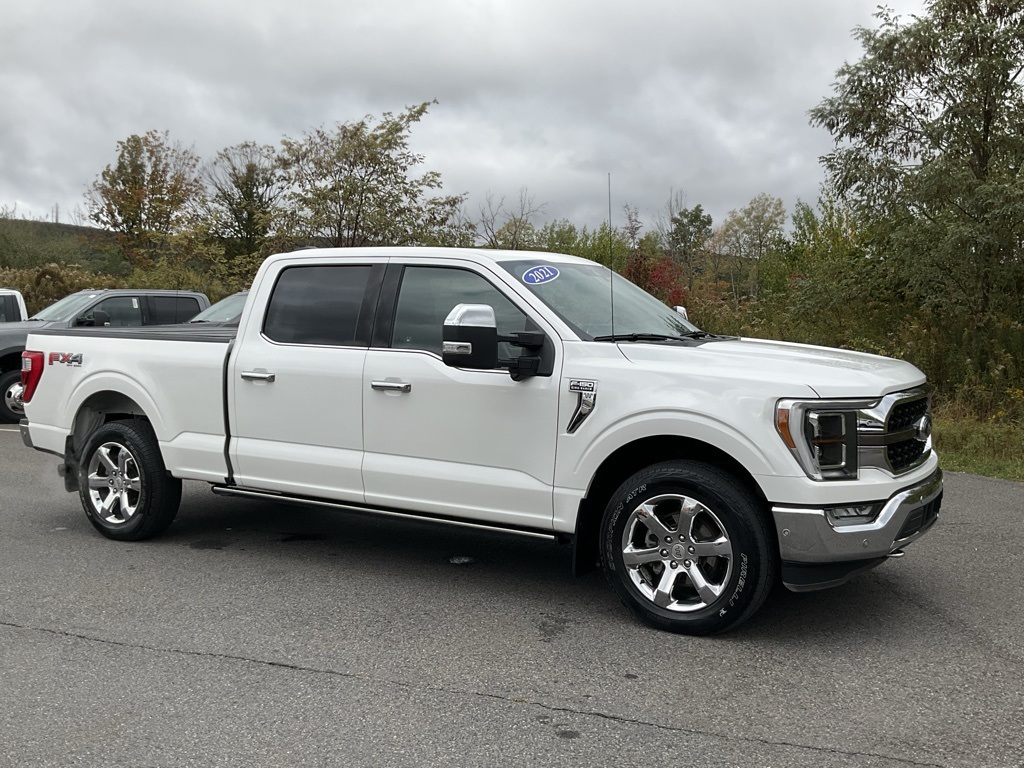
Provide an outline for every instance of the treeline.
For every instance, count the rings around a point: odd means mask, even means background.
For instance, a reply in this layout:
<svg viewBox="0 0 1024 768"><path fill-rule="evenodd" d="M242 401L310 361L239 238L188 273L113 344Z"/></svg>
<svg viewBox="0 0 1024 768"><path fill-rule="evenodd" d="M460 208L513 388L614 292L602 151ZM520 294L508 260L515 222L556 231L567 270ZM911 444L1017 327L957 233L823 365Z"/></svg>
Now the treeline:
<svg viewBox="0 0 1024 768"><path fill-rule="evenodd" d="M882 10L877 28L854 30L864 49L863 59L839 69L834 93L810 112L811 121L835 136L835 150L822 159L828 177L820 200L787 212L779 199L763 193L717 222L681 194L671 195L653 221L642 221L633 207L625 206L623 227L589 229L566 220L542 221L543 208L523 189L514 203L489 195L474 216L466 211L466 196L444 194L440 173L420 171L424 158L409 149L410 130L426 115L430 101L393 114L322 127L273 147L247 142L225 149L207 162L156 130L118 142L115 161L101 170L85 197L87 218L104 236L81 239L81 251L37 248L34 255L61 266L39 269L9 247L10 214L0 219L0 281L24 287L33 304L81 281L111 280L147 286L200 288L215 298L247 286L265 254L304 246L429 245L548 250L589 257L621 272L669 304L685 304L698 325L715 332L777 338L881 353L910 360L929 373L940 403L986 419L1024 423L1024 140L1021 77L1024 72L1024 0L927 0L926 12L906 23Z"/></svg>

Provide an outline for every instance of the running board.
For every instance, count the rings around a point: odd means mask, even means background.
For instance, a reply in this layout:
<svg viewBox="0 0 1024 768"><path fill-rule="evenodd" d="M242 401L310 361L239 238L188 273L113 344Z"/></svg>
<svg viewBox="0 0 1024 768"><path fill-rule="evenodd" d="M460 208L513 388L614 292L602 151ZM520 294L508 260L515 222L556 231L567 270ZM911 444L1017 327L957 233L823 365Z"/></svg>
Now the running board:
<svg viewBox="0 0 1024 768"><path fill-rule="evenodd" d="M415 521L431 522L478 530L511 534L557 542L566 539L563 535L502 524L477 521L473 522L425 513L420 513L373 507L334 501L330 501L276 492L245 489L233 486L213 485L212 490L214 494L267 500L311 506L315 506Z"/></svg>

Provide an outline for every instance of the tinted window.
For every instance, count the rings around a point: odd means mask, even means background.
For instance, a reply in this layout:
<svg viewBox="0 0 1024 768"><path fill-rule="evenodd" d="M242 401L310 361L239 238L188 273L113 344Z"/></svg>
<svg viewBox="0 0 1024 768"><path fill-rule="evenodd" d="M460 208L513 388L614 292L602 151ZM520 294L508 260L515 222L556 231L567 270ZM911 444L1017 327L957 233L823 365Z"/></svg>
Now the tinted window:
<svg viewBox="0 0 1024 768"><path fill-rule="evenodd" d="M478 274L460 269L437 267L405 267L396 310L392 346L396 348L427 350L440 355L442 348L442 328L444 320L455 306L461 303L485 304L494 308L499 335L527 329L528 318L494 286ZM502 358L519 355L523 350L502 343L498 353Z"/></svg>
<svg viewBox="0 0 1024 768"><path fill-rule="evenodd" d="M131 296L117 296L103 300L87 311L85 317L92 320L96 311L106 312L109 317L108 324L112 326L142 326L142 320L140 298Z"/></svg>
<svg viewBox="0 0 1024 768"><path fill-rule="evenodd" d="M149 324L170 324L186 322L196 315L200 309L198 300L194 297L184 296L154 296L149 298L150 304Z"/></svg>
<svg viewBox="0 0 1024 768"><path fill-rule="evenodd" d="M263 330L268 338L283 343L345 346L358 345L356 333L360 311L371 270L370 266L301 266L285 269L279 277L270 300Z"/></svg>
<svg viewBox="0 0 1024 768"><path fill-rule="evenodd" d="M8 296L0 297L0 322L14 321L15 317L15 314L13 310L13 298Z"/></svg>

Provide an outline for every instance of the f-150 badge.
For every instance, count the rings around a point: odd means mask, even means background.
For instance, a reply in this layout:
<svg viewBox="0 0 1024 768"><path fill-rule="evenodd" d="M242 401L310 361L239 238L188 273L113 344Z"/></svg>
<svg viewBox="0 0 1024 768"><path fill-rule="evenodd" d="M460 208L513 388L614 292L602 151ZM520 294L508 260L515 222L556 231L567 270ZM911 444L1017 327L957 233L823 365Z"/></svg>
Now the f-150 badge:
<svg viewBox="0 0 1024 768"><path fill-rule="evenodd" d="M596 406L596 398L597 382L592 380L581 380L569 379L569 391L578 393L578 399L576 408L567 426L567 433L571 434L576 432L593 411Z"/></svg>

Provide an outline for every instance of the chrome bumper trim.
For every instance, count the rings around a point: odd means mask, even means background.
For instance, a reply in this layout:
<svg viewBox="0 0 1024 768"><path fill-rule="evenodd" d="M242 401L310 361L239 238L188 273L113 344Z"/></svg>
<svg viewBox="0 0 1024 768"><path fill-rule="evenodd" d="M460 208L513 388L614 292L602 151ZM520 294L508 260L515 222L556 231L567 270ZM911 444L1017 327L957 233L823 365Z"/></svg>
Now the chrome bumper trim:
<svg viewBox="0 0 1024 768"><path fill-rule="evenodd" d="M823 563L881 558L919 538L929 529L934 520L929 522L910 535L898 538L909 517L937 499L942 494L942 473L939 468L927 480L897 492L885 504L875 520L870 523L841 526L832 526L824 509L778 505L771 507L779 537L780 553L782 561L798 563Z"/></svg>

